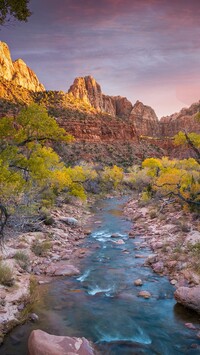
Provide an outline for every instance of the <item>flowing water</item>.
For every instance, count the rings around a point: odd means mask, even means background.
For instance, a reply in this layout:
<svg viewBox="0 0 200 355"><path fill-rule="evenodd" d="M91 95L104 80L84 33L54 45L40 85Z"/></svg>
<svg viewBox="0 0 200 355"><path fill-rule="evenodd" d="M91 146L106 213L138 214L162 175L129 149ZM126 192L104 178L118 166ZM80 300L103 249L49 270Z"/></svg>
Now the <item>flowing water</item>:
<svg viewBox="0 0 200 355"><path fill-rule="evenodd" d="M81 275L77 277L58 278L49 285L39 288L42 290L41 299L35 310L40 318L40 322L36 324L26 324L15 329L8 338L0 349L0 355L27 355L27 339L32 329L39 328L53 334L75 336L83 336L95 342L101 354L109 355L150 354L172 355L189 354L200 354L200 341L196 336L197 331L191 330L185 326L185 322L191 322L200 328L199 316L176 304L173 298L174 288L165 277L161 277L153 273L151 269L143 265L145 258L136 258L135 254L143 256L151 254L149 249L137 249L142 237L128 239L128 233L132 224L123 217L122 208L125 199L118 199L114 198L101 201L94 206L95 216L92 223L93 231L83 245L91 250L91 254L81 261ZM140 289L148 291L153 295L150 299L144 299L137 296ZM143 279L143 286L139 287L134 286L134 280L139 278ZM112 233L119 233L119 238L111 238ZM123 240L124 244L116 244L119 239Z"/></svg>

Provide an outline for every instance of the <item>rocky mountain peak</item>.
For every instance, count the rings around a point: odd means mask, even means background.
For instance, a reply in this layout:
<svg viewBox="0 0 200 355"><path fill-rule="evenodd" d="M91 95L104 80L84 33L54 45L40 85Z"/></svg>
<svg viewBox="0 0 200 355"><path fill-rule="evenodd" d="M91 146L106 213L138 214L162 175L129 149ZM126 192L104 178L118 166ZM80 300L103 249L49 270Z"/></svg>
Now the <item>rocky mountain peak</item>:
<svg viewBox="0 0 200 355"><path fill-rule="evenodd" d="M142 119L158 122L158 118L154 110L149 106L145 105L141 102L138 100L137 100L132 109L131 113L132 119L135 116Z"/></svg>
<svg viewBox="0 0 200 355"><path fill-rule="evenodd" d="M12 61L9 48L7 44L3 42L0 42L0 76L4 78L6 80L13 82L13 84L19 85L29 90L36 91L45 91L45 90L44 86L40 83L36 75L26 64L22 59L18 59L14 62Z"/></svg>
<svg viewBox="0 0 200 355"><path fill-rule="evenodd" d="M75 78L74 82L70 87L68 91L68 93L72 93L73 96L82 100L89 104L98 110L102 110L103 108L103 104L101 87L100 86L93 77L89 75L89 76Z"/></svg>
<svg viewBox="0 0 200 355"><path fill-rule="evenodd" d="M154 137L156 136L160 136L160 127L158 118L156 115L154 110L149 106L145 105L141 102L140 101L136 101L134 105L130 114L130 119L134 124L138 136L150 136Z"/></svg>
<svg viewBox="0 0 200 355"><path fill-rule="evenodd" d="M7 80L11 81L14 73L14 69L10 53L9 49L6 43L0 41L0 76L2 76Z"/></svg>

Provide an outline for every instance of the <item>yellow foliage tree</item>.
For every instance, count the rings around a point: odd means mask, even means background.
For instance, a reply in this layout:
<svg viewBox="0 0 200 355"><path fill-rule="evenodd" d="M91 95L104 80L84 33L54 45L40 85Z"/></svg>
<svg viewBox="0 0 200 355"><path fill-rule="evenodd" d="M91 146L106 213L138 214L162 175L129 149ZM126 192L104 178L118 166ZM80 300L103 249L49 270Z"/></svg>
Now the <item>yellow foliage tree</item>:
<svg viewBox="0 0 200 355"><path fill-rule="evenodd" d="M106 166L102 173L102 179L105 183L109 182L114 186L112 187L117 188L122 181L124 176L123 171L123 169L115 165L111 168Z"/></svg>
<svg viewBox="0 0 200 355"><path fill-rule="evenodd" d="M155 192L162 196L172 196L176 197L181 200L185 203L198 208L200 207L200 166L196 160L191 158L182 160L170 160L165 158L159 159L154 159L150 158L145 160L142 165L146 170L148 167L147 175L151 175L151 181L150 183L151 191ZM159 170L156 168L159 167Z"/></svg>

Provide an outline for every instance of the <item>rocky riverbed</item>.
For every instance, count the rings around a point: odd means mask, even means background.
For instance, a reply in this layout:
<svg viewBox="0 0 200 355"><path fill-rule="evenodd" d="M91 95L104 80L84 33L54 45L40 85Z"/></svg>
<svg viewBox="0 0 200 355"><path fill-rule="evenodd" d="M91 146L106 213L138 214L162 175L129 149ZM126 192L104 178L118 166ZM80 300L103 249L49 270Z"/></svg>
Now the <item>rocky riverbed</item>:
<svg viewBox="0 0 200 355"><path fill-rule="evenodd" d="M151 266L154 271L159 274L168 276L170 281L177 289L175 296L176 300L186 306L200 313L200 292L198 292L200 283L200 264L199 260L200 248L200 222L198 214L188 212L181 209L176 203L172 204L165 203L158 201L154 201L150 202L145 205L137 199L132 199L125 207L124 212L128 219L134 222L133 227L129 234L129 238L134 238L139 235L141 240L138 243L138 250L141 250L149 245L154 253L146 257L145 264Z"/></svg>
<svg viewBox="0 0 200 355"><path fill-rule="evenodd" d="M69 276L79 274L79 261L90 251L86 248L80 248L84 238L89 232L86 228L86 222L90 214L84 204L80 203L75 205L65 204L60 208L56 208L52 211L51 216L53 222L50 226L44 225L41 232L34 232L22 233L16 237L13 235L14 231L9 231L9 238L7 238L0 252L2 264L8 266L12 273L11 285L0 285L0 344L6 333L16 325L24 321L27 316L34 321L37 316L33 314L29 314L29 304L33 297L34 289L37 284L49 283L54 278L60 276Z"/></svg>

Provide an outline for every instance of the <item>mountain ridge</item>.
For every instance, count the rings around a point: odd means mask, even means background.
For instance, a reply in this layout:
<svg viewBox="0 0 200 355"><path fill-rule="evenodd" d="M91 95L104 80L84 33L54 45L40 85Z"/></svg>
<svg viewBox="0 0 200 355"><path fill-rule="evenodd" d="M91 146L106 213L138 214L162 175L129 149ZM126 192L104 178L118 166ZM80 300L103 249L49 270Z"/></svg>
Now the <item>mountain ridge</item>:
<svg viewBox="0 0 200 355"><path fill-rule="evenodd" d="M90 146L101 145L104 152L106 144L112 144L114 150L118 149L120 151L119 145L126 147L123 154L132 160L131 155L132 154L140 159L147 157L150 153L156 156L166 155L170 156L187 157L189 153L186 151L178 149L173 146L172 137L181 130L200 132L200 125L195 119L196 114L200 111L200 101L191 105L189 108L184 108L178 113L164 117L159 121L155 111L149 106L145 105L138 100L134 105L125 97L119 96L108 96L103 93L101 87L92 76L81 77L75 78L74 82L70 87L68 92L58 91L46 91L44 87L39 81L36 75L26 64L21 58L13 63L11 57L8 45L0 41L0 117L7 115L16 115L24 105L28 105L32 102L43 104L51 115L56 118L60 125L75 137L77 144L81 145L85 145L85 155L91 156L97 154L97 149L95 148L96 153L90 151ZM120 152L120 161L123 159L122 152ZM110 147L108 154L113 150Z"/></svg>

